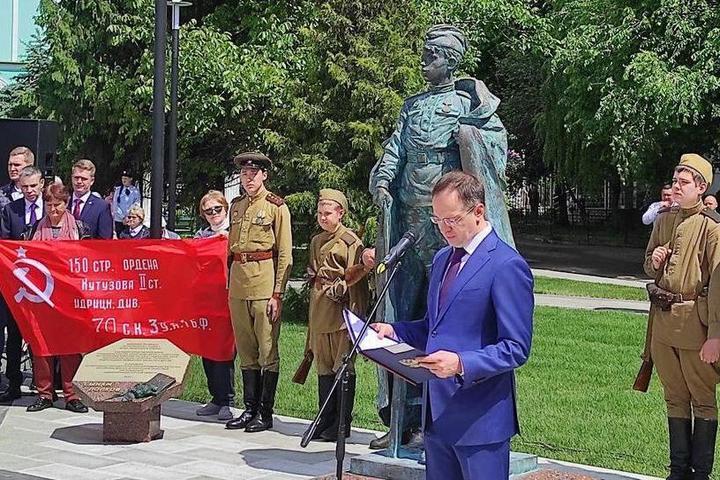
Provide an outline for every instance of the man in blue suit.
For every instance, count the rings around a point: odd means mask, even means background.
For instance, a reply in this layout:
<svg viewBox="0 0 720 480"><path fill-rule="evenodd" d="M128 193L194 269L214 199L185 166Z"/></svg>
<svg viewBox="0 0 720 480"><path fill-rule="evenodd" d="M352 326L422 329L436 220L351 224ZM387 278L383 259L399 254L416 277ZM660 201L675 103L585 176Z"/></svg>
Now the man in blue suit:
<svg viewBox="0 0 720 480"><path fill-rule="evenodd" d="M519 430L516 408L514 370L526 362L530 353L533 309L533 280L528 265L518 253L499 238L485 218L485 193L483 185L476 177L456 170L441 177L432 190L433 223L437 224L449 245L438 252L433 261L427 300L428 308L424 319L391 324L377 323L372 326L382 336L394 337L429 353L419 361L441 379L428 381L424 403L424 420L427 479L508 480L510 440Z"/></svg>
<svg viewBox="0 0 720 480"><path fill-rule="evenodd" d="M88 228L88 234L91 238L100 239L113 239L113 219L108 203L96 192L92 192L91 188L95 180L96 168L92 161L85 159L80 159L73 165L71 177L73 192L68 207L75 218L82 221Z"/></svg>
<svg viewBox="0 0 720 480"><path fill-rule="evenodd" d="M19 172L18 183L24 196L5 205L0 216L0 237L4 239L19 240L24 240L27 234L44 215L44 208L42 194L44 183L42 172L34 166L27 166ZM21 373L22 335L12 315L6 309L7 321L7 356L6 373L9 383L8 389L0 395L0 403L11 402L21 397L21 386L23 378Z"/></svg>

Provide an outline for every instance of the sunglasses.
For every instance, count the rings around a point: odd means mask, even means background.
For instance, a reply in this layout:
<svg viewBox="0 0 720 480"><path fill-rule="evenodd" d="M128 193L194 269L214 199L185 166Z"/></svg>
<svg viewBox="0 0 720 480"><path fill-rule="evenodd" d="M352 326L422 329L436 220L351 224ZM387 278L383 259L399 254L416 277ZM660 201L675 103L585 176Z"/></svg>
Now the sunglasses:
<svg viewBox="0 0 720 480"><path fill-rule="evenodd" d="M223 206L215 206L203 210L204 215L211 215L218 214L222 212L224 208Z"/></svg>

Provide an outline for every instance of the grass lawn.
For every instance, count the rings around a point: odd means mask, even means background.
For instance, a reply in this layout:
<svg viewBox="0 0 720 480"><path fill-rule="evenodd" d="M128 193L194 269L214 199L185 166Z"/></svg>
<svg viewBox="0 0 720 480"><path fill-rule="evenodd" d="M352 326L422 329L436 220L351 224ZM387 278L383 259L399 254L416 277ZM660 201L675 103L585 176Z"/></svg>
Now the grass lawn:
<svg viewBox="0 0 720 480"><path fill-rule="evenodd" d="M640 362L639 357L645 329L645 317L635 314L538 307L536 311L534 343L530 362L518 371L518 400L522 434L513 440L513 450L533 453L547 457L664 477L667 458L665 407L659 383L654 378L648 395L635 392L630 388ZM294 385L290 379L302 355L304 345L305 325L285 323L281 336L281 384L278 392L277 413L310 419L317 410L316 383L313 371L305 386ZM375 370L368 361L360 360L358 366L358 393L354 425L382 430L374 408L376 388ZM189 381L183 398L206 402L208 395L200 361L193 359ZM241 404L241 391L239 382L237 404Z"/></svg>
<svg viewBox="0 0 720 480"><path fill-rule="evenodd" d="M597 283L556 278L536 276L534 290L535 293L568 296L578 296L627 300L638 300L642 301L648 299L646 290L642 288L627 286Z"/></svg>

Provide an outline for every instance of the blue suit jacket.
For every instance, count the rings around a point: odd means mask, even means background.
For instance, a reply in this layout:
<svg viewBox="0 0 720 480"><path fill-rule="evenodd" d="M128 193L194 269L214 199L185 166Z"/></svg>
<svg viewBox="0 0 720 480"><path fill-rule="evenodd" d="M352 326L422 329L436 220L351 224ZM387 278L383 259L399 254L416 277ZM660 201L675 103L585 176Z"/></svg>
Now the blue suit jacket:
<svg viewBox="0 0 720 480"><path fill-rule="evenodd" d="M110 207L105 200L93 192L89 197L81 212L80 219L87 227L87 233L91 239L113 239L113 218L110 211ZM72 213L72 207L73 197L71 196L68 207Z"/></svg>
<svg viewBox="0 0 720 480"><path fill-rule="evenodd" d="M526 262L516 251L500 240L493 229L472 254L460 271L450 291L445 305L439 308L439 291L452 249L448 246L438 252L433 261L427 300L428 308L424 319L412 322L399 322L393 325L397 336L409 344L430 353L440 350L452 351L459 354L464 370L464 376L427 382L425 409L430 406L433 432L454 445L482 445L506 441L519 431L516 409L514 369L526 363L530 352L534 301L532 275Z"/></svg>

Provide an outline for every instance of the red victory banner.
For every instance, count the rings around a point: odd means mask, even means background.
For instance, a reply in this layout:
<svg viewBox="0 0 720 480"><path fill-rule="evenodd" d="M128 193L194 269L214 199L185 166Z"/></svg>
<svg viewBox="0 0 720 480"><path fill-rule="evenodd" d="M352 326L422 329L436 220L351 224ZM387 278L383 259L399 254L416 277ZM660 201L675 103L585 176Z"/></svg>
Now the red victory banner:
<svg viewBox="0 0 720 480"><path fill-rule="evenodd" d="M233 359L234 338L228 310L226 261L227 239L223 237L192 240L96 240L74 241L0 241L0 267L5 273L0 276L0 290L33 353L43 356L91 352L123 337L167 338L185 352L220 361Z"/></svg>

